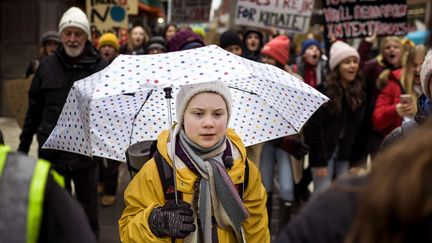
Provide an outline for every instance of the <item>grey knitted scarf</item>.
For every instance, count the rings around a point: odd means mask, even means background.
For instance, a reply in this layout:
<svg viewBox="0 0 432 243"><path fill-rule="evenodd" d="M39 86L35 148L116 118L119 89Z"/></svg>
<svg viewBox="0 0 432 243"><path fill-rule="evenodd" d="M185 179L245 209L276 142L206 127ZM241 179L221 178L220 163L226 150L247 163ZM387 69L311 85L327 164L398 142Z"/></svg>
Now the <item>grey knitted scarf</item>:
<svg viewBox="0 0 432 243"><path fill-rule="evenodd" d="M199 185L199 192L195 191L194 193L199 193L198 198L198 212L194 212L198 215L200 224L199 229L185 239L185 242L199 242L200 239L207 243L212 242L212 216L214 216L219 227L226 230L233 230L238 243L242 242L241 223L247 219L249 215L235 187L226 171L222 158L222 154L226 148L226 137L210 148L204 148L190 140L182 129L179 134L181 146L187 154L202 178Z"/></svg>

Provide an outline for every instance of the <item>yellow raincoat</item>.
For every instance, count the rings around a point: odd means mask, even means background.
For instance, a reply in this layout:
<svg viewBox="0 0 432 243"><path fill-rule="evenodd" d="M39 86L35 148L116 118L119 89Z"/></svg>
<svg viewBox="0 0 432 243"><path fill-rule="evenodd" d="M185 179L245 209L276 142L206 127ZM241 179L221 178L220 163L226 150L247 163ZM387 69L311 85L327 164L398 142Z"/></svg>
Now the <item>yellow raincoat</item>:
<svg viewBox="0 0 432 243"><path fill-rule="evenodd" d="M161 182L155 161L151 158L142 168L129 184L125 191L124 196L126 207L119 221L120 238L122 242L162 242L171 243L171 238L167 237L161 238L157 238L151 231L148 224L148 218L153 209L164 204L164 195ZM261 176L259 171L252 161L249 161L249 180L248 185L243 195L243 202L250 216L242 225L248 243L270 243L270 237L266 207L266 192L261 180ZM228 172L228 174L235 185L243 183L245 167L246 151L241 140L233 130L227 129L226 134L234 146L233 151L234 165ZM184 164L180 163L177 167L177 188L183 195L183 200L189 203L192 202L194 190L193 186L197 176L188 168ZM169 138L169 131L163 131L158 138L157 147L161 155L171 164L173 164L168 155L167 146ZM220 243L234 243L236 242L233 232L224 230L218 227L218 238ZM177 239L176 242L183 242L183 240Z"/></svg>

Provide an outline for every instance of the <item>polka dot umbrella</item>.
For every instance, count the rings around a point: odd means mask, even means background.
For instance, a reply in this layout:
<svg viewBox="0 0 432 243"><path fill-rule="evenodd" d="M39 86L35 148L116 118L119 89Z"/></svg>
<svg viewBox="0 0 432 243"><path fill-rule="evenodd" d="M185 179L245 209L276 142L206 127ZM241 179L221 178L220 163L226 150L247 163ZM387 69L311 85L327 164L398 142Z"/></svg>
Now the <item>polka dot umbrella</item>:
<svg viewBox="0 0 432 243"><path fill-rule="evenodd" d="M52 149L63 150L91 156L97 156L125 161L125 151L133 143L146 140L154 140L161 131L169 129L168 116L170 112L175 118L175 111L169 111L163 87L172 87L174 98L180 86L202 82L221 81L226 82L231 89L234 101L233 114L229 125L240 135L246 146L297 133L309 118L328 98L292 75L276 67L248 60L230 53L215 45L195 49L154 55L120 55L105 69L75 83L71 90L56 126L43 147ZM174 108L175 99L170 102Z"/></svg>

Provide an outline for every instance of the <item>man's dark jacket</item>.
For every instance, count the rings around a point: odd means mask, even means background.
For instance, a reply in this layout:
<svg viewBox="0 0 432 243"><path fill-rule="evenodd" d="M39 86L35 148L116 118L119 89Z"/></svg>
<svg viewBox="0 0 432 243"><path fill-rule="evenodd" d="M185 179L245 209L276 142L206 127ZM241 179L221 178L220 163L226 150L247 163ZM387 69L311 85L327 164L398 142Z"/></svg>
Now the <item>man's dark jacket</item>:
<svg viewBox="0 0 432 243"><path fill-rule="evenodd" d="M20 139L20 144L18 150L27 153L31 144L33 135L36 133L39 145L39 152L41 152L41 148L54 128L61 113L69 92L75 81L82 79L90 75L103 69L108 63L102 59L98 51L87 41L82 55L76 58L72 58L68 57L62 45L58 48L54 54L45 58L41 63L35 75L30 88L29 95L29 105Z"/></svg>

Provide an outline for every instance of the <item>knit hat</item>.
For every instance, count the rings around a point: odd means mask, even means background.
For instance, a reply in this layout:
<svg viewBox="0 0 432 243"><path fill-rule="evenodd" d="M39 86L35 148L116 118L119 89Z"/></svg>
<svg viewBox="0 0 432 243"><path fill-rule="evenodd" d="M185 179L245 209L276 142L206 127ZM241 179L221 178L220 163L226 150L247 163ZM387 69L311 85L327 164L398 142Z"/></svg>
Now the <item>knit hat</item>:
<svg viewBox="0 0 432 243"><path fill-rule="evenodd" d="M233 102L230 90L226 84L220 81L214 81L212 82L207 82L182 86L179 91L176 98L176 112L178 127L182 127L183 125L184 112L191 99L197 95L204 92L211 92L216 93L222 96L225 101L227 107L228 117L228 123L231 116Z"/></svg>
<svg viewBox="0 0 432 243"><path fill-rule="evenodd" d="M302 45L301 54L302 56L305 52L307 48L308 49L310 46L314 45L318 47L320 50L321 48L321 43L314 39L308 39L304 41L303 41Z"/></svg>
<svg viewBox="0 0 432 243"><path fill-rule="evenodd" d="M248 35L252 33L254 33L258 35L260 40L261 40L261 43L263 39L263 35L258 29L252 28L248 28L248 30L247 28L243 34L243 40L246 40Z"/></svg>
<svg viewBox="0 0 432 243"><path fill-rule="evenodd" d="M224 49L228 47L233 45L237 45L243 48L242 42L238 34L235 32L231 30L226 30L228 31L223 32L221 36L220 37L220 41L219 46Z"/></svg>
<svg viewBox="0 0 432 243"><path fill-rule="evenodd" d="M59 33L62 33L63 30L68 27L76 27L82 29L86 34L88 39L91 40L91 36L90 25L86 15L82 10L76 7L71 7L64 13L60 21L59 26Z"/></svg>
<svg viewBox="0 0 432 243"><path fill-rule="evenodd" d="M150 38L147 44L147 52L150 49L154 48L158 48L164 50L162 51L166 51L165 43L165 39L161 36L154 36Z"/></svg>
<svg viewBox="0 0 432 243"><path fill-rule="evenodd" d="M192 28L192 31L197 34L202 38L204 39L206 34L205 31L205 29L201 27L196 27Z"/></svg>
<svg viewBox="0 0 432 243"><path fill-rule="evenodd" d="M197 34L192 31L188 29L185 29L178 32L168 41L167 46L167 51L170 52L189 49L195 47L200 47L205 46L203 39Z"/></svg>
<svg viewBox="0 0 432 243"><path fill-rule="evenodd" d="M332 44L332 45L330 49L330 58L329 63L331 71L332 70L340 63L345 59L349 57L356 57L360 62L360 58L359 54L356 49L352 47L346 43L341 41L337 41Z"/></svg>
<svg viewBox="0 0 432 243"><path fill-rule="evenodd" d="M115 34L111 33L105 33L99 38L98 45L98 49L102 49L100 48L105 45L109 45L113 47L118 52L120 47L118 39Z"/></svg>
<svg viewBox="0 0 432 243"><path fill-rule="evenodd" d="M46 45L44 44L49 41L54 41L58 43L62 42L61 41L58 32L54 31L50 31L46 32L42 35L41 42L42 45Z"/></svg>
<svg viewBox="0 0 432 243"><path fill-rule="evenodd" d="M276 37L266 44L264 46L261 51L261 55L262 54L270 56L283 65L287 63L289 56L289 44L290 42L288 37L283 35Z"/></svg>
<svg viewBox="0 0 432 243"><path fill-rule="evenodd" d="M431 100L432 100L432 92L430 89L430 84L432 76L432 50L430 50L427 54L425 58L421 68L420 79L423 91L423 92L428 99Z"/></svg>

